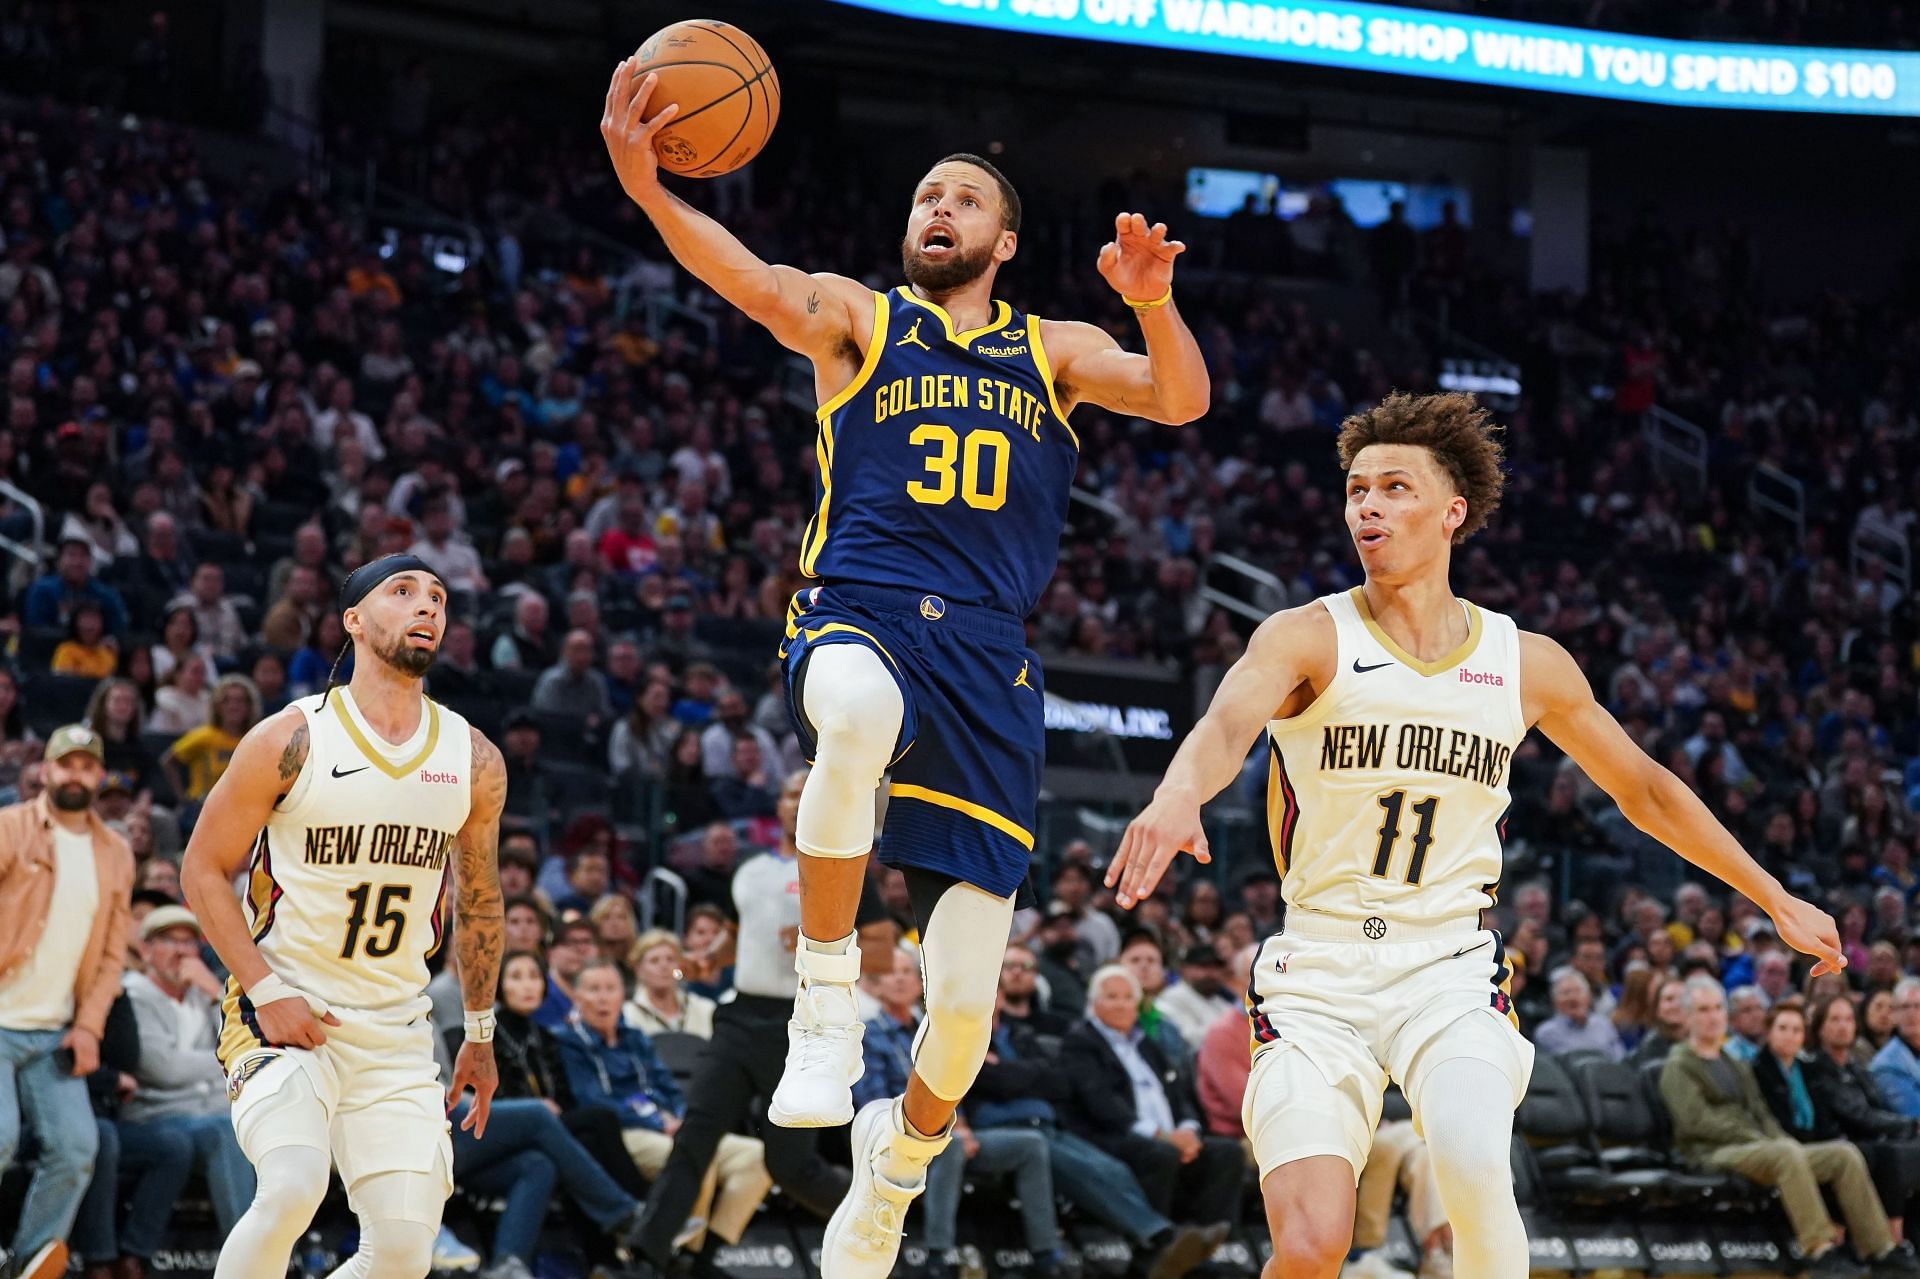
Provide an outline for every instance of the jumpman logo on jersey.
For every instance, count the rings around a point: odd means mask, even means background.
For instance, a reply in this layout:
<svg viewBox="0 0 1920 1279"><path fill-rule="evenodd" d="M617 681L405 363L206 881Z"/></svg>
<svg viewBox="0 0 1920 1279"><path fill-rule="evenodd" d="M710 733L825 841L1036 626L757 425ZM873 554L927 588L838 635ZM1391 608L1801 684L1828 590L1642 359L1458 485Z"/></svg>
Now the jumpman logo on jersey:
<svg viewBox="0 0 1920 1279"><path fill-rule="evenodd" d="M901 339L895 343L896 347L910 345L918 346L923 350L930 351L930 347L919 337L919 330L924 317L916 317L907 334Z"/></svg>
<svg viewBox="0 0 1920 1279"><path fill-rule="evenodd" d="M1013 687L1024 687L1039 692L1036 686L1032 685L1029 679L1030 665L1030 660L1025 660L1022 668L1013 682Z"/></svg>

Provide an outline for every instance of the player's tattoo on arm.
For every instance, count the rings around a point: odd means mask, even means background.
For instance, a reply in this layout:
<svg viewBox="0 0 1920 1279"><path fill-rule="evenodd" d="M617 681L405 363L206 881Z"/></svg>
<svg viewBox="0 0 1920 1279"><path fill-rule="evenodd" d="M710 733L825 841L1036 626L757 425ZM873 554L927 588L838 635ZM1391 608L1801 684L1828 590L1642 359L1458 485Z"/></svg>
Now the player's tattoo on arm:
<svg viewBox="0 0 1920 1279"><path fill-rule="evenodd" d="M472 796L469 818L455 839L456 908L455 943L465 1007L477 1010L493 1007L504 943L504 914L497 859L499 824L508 785L502 753L477 729L472 734Z"/></svg>
<svg viewBox="0 0 1920 1279"><path fill-rule="evenodd" d="M817 291L809 294L806 305L806 308L809 315L817 314L820 307L820 300Z"/></svg>
<svg viewBox="0 0 1920 1279"><path fill-rule="evenodd" d="M309 730L304 718L290 736L280 758L278 768L280 780L287 783L297 777L307 759L309 747Z"/></svg>

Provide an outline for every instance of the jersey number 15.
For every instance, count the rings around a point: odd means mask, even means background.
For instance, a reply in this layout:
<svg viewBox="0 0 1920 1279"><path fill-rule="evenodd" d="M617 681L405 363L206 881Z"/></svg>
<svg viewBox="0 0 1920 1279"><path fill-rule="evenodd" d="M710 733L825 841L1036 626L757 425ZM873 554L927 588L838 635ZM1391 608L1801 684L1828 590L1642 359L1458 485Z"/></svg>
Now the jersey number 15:
<svg viewBox="0 0 1920 1279"><path fill-rule="evenodd" d="M356 947L368 958L382 958L394 953L399 947L406 924L406 915L398 906L410 899L411 888L408 884L379 886L377 899L373 899L374 885L363 883L346 894L353 907L346 921L346 935L340 958L349 960L355 957ZM368 917L370 899L373 905L371 922ZM383 936L374 930L385 929Z"/></svg>

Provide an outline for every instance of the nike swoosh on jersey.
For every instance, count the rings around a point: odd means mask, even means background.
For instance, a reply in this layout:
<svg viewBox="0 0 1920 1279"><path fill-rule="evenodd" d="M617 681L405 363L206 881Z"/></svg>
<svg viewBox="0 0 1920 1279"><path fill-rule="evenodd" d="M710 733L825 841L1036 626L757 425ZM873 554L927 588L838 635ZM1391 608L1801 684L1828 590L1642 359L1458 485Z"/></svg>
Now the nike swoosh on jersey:
<svg viewBox="0 0 1920 1279"><path fill-rule="evenodd" d="M362 771L366 771L369 766L364 766L343 772L336 763L331 770L331 776L336 779L348 777Z"/></svg>
<svg viewBox="0 0 1920 1279"><path fill-rule="evenodd" d="M1393 665L1392 661L1369 665L1364 665L1356 658L1353 663L1352 668L1355 673L1365 673Z"/></svg>
<svg viewBox="0 0 1920 1279"><path fill-rule="evenodd" d="M1453 957L1460 957L1490 944L1491 938L1483 938L1482 940L1470 946L1460 949L1455 952Z"/></svg>

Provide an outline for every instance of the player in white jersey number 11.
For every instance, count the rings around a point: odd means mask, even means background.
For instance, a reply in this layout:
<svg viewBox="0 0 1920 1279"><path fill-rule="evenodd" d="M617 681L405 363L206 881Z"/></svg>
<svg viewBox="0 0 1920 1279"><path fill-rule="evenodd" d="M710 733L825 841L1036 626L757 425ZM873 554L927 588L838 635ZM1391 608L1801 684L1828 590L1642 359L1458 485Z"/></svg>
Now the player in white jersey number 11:
<svg viewBox="0 0 1920 1279"><path fill-rule="evenodd" d="M1687 786L1648 756L1597 702L1578 664L1558 643L1454 597L1449 586L1450 549L1486 523L1500 501L1502 452L1495 429L1468 395L1394 396L1343 424L1337 447L1347 479L1345 519L1366 576L1364 586L1276 614L1261 625L1179 751L1152 801L1129 826L1105 877L1125 909L1148 897L1179 852L1210 860L1200 808L1234 779L1262 730L1272 738L1270 818L1286 906L1281 929L1256 958L1250 989L1255 1061L1242 1114L1255 1149L1274 1251L1264 1279L1336 1279L1350 1246L1358 1174L1366 1159L1386 1080L1397 1079L1412 1102L1454 1236L1454 1272L1477 1279L1525 1279L1530 1259L1510 1179L1511 1108L1459 1102L1524 1094L1533 1054L1512 1020L1501 939L1479 929L1479 913L1497 894L1508 762L1527 731L1536 726L1616 802L1632 823L1756 902L1773 919L1781 940L1816 959L1815 974L1844 967L1833 919L1790 893L1742 849Z"/></svg>

